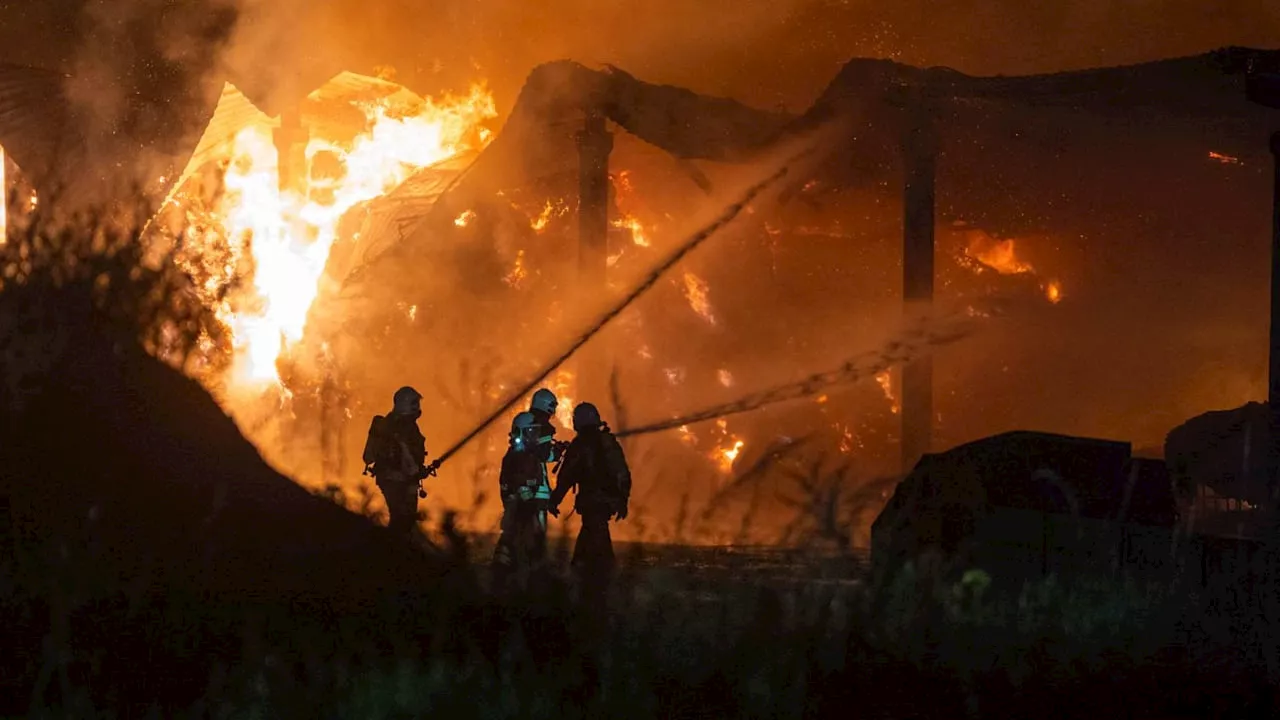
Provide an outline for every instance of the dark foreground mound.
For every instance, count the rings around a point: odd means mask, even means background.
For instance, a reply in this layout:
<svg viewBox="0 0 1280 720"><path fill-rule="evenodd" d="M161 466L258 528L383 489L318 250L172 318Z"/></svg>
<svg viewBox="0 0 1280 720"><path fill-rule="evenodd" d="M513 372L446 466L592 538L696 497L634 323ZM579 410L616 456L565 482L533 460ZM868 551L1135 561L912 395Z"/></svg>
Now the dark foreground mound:
<svg viewBox="0 0 1280 720"><path fill-rule="evenodd" d="M286 614L336 630L336 618L372 617L368 610L420 611L424 589L440 584L442 560L394 539L370 521L311 494L270 468L201 387L107 330L70 297L57 327L16 327L5 343L10 363L0 455L0 604L5 612L0 642L8 651L0 659L0 696L24 709L33 695L82 674L113 674L144 685L137 692L155 699L169 683L178 696L202 689L220 652L244 645L246 623ZM36 372L16 373L17 359L32 356L33 348L43 360ZM113 694L125 686L111 681Z"/></svg>

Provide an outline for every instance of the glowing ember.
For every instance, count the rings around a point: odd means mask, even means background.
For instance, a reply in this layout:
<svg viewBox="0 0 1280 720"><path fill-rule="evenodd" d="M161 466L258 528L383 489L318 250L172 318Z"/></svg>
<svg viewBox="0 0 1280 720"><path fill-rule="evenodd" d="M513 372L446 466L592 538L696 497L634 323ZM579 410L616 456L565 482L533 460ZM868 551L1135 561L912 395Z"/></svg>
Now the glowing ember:
<svg viewBox="0 0 1280 720"><path fill-rule="evenodd" d="M685 370L682 368L665 368L664 373L669 383L673 385L682 383L685 377Z"/></svg>
<svg viewBox="0 0 1280 720"><path fill-rule="evenodd" d="M837 424L836 429L841 432L841 436L839 444L839 451L843 454L848 455L854 450L855 437L852 431L846 425Z"/></svg>
<svg viewBox="0 0 1280 720"><path fill-rule="evenodd" d="M721 385L727 388L733 386L734 380L730 371L726 369L720 369L718 372L718 379Z"/></svg>
<svg viewBox="0 0 1280 720"><path fill-rule="evenodd" d="M687 425L683 425L678 428L682 442L690 446L696 445L697 439Z"/></svg>
<svg viewBox="0 0 1280 720"><path fill-rule="evenodd" d="M1242 164L1241 160L1237 157L1219 153L1210 150L1208 154L1209 159L1215 160L1223 164L1234 164L1238 165Z"/></svg>
<svg viewBox="0 0 1280 720"><path fill-rule="evenodd" d="M722 459L720 465L722 472L730 472L745 443L740 440L736 440L731 448L720 451Z"/></svg>
<svg viewBox="0 0 1280 720"><path fill-rule="evenodd" d="M259 384L279 382L275 363L282 352L300 339L341 218L352 207L392 191L417 170L485 145L489 134L479 124L496 115L492 97L485 88L476 85L468 96L393 106L387 101L355 106L365 115L365 130L350 141L339 143L312 136L304 152L309 162L319 155L336 157L338 173L308 180L306 189L281 191L277 149L269 127L250 126L237 133L227 149L223 192L202 222L187 230L186 245L192 251L178 260L195 277L202 279L200 290L230 332L235 359L232 368L233 379ZM224 292L238 281L252 278L245 291L232 296Z"/></svg>
<svg viewBox="0 0 1280 720"><path fill-rule="evenodd" d="M727 420L723 419L716 420L717 434L722 438L711 454L711 458L717 463L722 473L728 473L732 471L734 463L745 446L745 442L728 432Z"/></svg>
<svg viewBox="0 0 1280 720"><path fill-rule="evenodd" d="M645 229L638 219L629 215L624 215L623 217L612 222L613 226L629 230L634 244L641 247L649 247L651 244L645 233Z"/></svg>
<svg viewBox="0 0 1280 720"><path fill-rule="evenodd" d="M1062 298L1062 292L1060 282L1056 280L1050 280L1045 287L1045 294L1050 303L1057 304Z"/></svg>
<svg viewBox="0 0 1280 720"><path fill-rule="evenodd" d="M416 321L417 309L417 305L411 305L408 310L408 316L411 322Z"/></svg>
<svg viewBox="0 0 1280 720"><path fill-rule="evenodd" d="M710 324L715 325L717 321L714 315L708 298L709 288L705 281L691 272L686 272L684 276L685 294L691 308L700 316Z"/></svg>
<svg viewBox="0 0 1280 720"><path fill-rule="evenodd" d="M886 399L891 403L891 412L896 415L900 409L892 389L892 380L890 371L886 370L875 375L875 379L880 386Z"/></svg>
<svg viewBox="0 0 1280 720"><path fill-rule="evenodd" d="M471 221L475 218L476 214L473 210L466 210L457 216L454 221L455 226L460 227L467 227Z"/></svg>
<svg viewBox="0 0 1280 720"><path fill-rule="evenodd" d="M527 272L524 265L524 250L520 249L517 253L515 262L510 272L504 277L504 281L510 286L514 288L519 288L524 280L527 276Z"/></svg>
<svg viewBox="0 0 1280 720"><path fill-rule="evenodd" d="M534 228L534 232L542 232L547 228L547 224L552 222L552 211L556 210L556 206L552 205L552 201L548 200L547 205L536 218L530 220L529 227Z"/></svg>

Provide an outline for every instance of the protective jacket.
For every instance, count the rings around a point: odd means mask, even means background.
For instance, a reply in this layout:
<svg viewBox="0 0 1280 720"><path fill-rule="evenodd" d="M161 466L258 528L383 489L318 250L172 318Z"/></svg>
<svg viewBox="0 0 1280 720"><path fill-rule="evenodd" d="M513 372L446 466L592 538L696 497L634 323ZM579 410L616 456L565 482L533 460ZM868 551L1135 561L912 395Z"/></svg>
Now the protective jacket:
<svg viewBox="0 0 1280 720"><path fill-rule="evenodd" d="M364 462L369 465L375 478L384 479L392 475L413 480L421 479L425 473L425 438L421 433L414 418L393 413L386 416L376 416L371 423L363 456Z"/></svg>
<svg viewBox="0 0 1280 720"><path fill-rule="evenodd" d="M551 498L551 507L557 507L569 491L576 488L575 510L582 516L624 514L629 501L631 486L630 472L621 445L607 429L590 428L580 430L565 452L563 465L557 477L557 484Z"/></svg>

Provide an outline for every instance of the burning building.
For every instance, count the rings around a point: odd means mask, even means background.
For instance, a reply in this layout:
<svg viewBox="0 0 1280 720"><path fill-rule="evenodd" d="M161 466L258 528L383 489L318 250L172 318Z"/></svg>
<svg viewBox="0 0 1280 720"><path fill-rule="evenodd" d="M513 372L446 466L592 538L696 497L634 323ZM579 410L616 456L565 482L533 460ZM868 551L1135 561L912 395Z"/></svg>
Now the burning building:
<svg viewBox="0 0 1280 720"><path fill-rule="evenodd" d="M1248 210L1265 186L1255 141L1267 115L1242 103L1228 53L1080 73L1016 78L980 78L881 61L851 60L809 110L796 116L563 62L536 68L498 131L485 94L433 101L387 80L343 73L274 117L228 86L165 211L180 214L192 252L186 259L233 332L196 370L272 464L310 486L360 477L348 454L395 387L409 382L428 393L423 427L433 450L457 439L679 242L767 150L838 117L851 124L843 140L824 147L816 171L787 179L778 202L757 202L597 335L554 381L567 399L615 399L614 427L690 413L893 344L906 293L926 309L957 308L984 323L973 340L934 349L912 378L880 370L857 384L815 390L811 398L633 440L639 508L672 523L680 505L732 494L748 506L771 483L725 481L771 465L771 448L798 447L871 478L899 472L909 429L917 453L1017 427L1125 438L1151 448L1175 422L1207 406L1238 403L1253 391L1253 360L1227 360L1216 327L1239 358L1252 358L1260 335L1238 319L1258 306L1252 269L1265 233ZM479 502L503 434L497 427L459 456L431 501L458 507ZM1133 329L1167 340L1163 363L1155 363ZM1148 123L1116 122L1141 106L1161 109ZM1157 241L1173 249L1157 267L1146 249ZM998 317L987 308L992 296L1014 309ZM1199 372L1211 362L1226 363L1215 377Z"/></svg>

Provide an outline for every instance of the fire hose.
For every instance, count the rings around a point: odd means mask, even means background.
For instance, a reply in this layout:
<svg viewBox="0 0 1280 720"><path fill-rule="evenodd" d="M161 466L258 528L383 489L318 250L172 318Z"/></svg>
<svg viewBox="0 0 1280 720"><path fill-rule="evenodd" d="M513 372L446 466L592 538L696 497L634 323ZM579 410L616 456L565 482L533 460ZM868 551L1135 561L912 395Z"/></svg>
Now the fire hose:
<svg viewBox="0 0 1280 720"><path fill-rule="evenodd" d="M687 238L664 260L659 264L634 288L600 316L560 354L549 362L528 381L516 389L495 409L464 436L450 447L431 464L431 474L518 402L531 392L611 321L657 283L669 270L708 239L736 219L751 202L786 176L791 167L815 152L817 145L813 144L793 155L777 169L763 179L747 188L742 195L707 224ZM420 497L425 497L425 490L420 490Z"/></svg>

